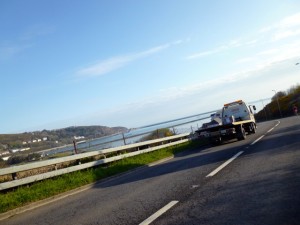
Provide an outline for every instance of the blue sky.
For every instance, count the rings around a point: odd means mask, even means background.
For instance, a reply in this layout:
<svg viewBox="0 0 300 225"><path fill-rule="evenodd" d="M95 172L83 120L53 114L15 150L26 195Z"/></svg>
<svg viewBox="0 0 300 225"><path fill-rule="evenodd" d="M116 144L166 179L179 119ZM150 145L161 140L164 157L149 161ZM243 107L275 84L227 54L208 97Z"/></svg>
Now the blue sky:
<svg viewBox="0 0 300 225"><path fill-rule="evenodd" d="M220 108L226 102L241 99L249 102L272 97L272 90L285 90L299 82L300 67L295 65L300 59L300 2L296 0L211 1L199 0L153 0L95 1L65 0L61 1L13 0L0 1L0 73L1 89L0 133L10 133L84 125L124 126L131 128L196 114Z"/></svg>

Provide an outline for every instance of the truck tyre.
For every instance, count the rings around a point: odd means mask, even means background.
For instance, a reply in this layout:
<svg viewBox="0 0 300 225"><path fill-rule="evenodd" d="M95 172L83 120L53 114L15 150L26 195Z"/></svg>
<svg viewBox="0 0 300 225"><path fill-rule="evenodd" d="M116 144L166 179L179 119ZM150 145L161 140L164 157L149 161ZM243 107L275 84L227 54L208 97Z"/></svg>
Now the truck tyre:
<svg viewBox="0 0 300 225"><path fill-rule="evenodd" d="M237 129L237 139L240 140L245 140L246 138L246 134L245 129L241 126L240 125Z"/></svg>
<svg viewBox="0 0 300 225"><path fill-rule="evenodd" d="M221 136L216 139L216 143L217 145L221 145L222 144L222 140Z"/></svg>
<svg viewBox="0 0 300 225"><path fill-rule="evenodd" d="M215 144L215 139L213 138L209 138L209 143L214 146Z"/></svg>
<svg viewBox="0 0 300 225"><path fill-rule="evenodd" d="M221 137L216 137L218 138L210 138L209 140L210 144L214 146L219 145L223 142L222 141Z"/></svg>
<svg viewBox="0 0 300 225"><path fill-rule="evenodd" d="M251 133L254 133L252 134L256 133L256 127L254 123L251 123L250 127Z"/></svg>

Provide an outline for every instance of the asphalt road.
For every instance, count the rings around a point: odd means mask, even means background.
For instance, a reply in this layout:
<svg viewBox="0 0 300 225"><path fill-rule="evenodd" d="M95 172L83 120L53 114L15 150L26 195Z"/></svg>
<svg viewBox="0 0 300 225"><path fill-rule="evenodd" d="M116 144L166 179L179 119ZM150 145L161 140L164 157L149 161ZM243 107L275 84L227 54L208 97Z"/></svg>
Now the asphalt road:
<svg viewBox="0 0 300 225"><path fill-rule="evenodd" d="M257 133L250 135L243 141L232 141L223 145L214 147L203 147L181 153L171 160L149 167L139 169L104 182L98 183L89 189L53 202L40 207L14 216L8 219L0 221L0 224L34 224L38 225L51 224L127 224L168 224L284 224L288 225L300 224L300 117L291 117L277 121L271 121L259 124Z"/></svg>

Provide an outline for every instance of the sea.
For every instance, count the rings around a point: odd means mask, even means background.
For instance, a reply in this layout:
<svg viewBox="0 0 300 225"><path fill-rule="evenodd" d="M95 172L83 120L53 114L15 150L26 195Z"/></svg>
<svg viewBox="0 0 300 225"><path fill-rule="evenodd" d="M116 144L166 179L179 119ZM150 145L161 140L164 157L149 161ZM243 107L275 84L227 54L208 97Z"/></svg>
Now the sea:
<svg viewBox="0 0 300 225"><path fill-rule="evenodd" d="M41 151L42 156L46 156L53 155L60 153L68 152L71 154L94 151L126 145L140 142L142 138L159 129L167 128L171 130L175 134L189 133L193 133L202 126L203 123L210 121L210 115L218 110L214 110L208 112L180 118L162 122L139 127L135 128L129 129L129 131L124 133L119 133L112 135L99 138L76 142L76 152L73 144Z"/></svg>

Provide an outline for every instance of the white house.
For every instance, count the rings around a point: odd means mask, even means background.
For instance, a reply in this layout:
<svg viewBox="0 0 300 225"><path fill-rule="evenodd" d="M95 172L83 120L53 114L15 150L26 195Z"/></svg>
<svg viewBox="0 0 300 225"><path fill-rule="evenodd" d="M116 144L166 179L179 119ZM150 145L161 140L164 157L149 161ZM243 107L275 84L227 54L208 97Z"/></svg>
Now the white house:
<svg viewBox="0 0 300 225"><path fill-rule="evenodd" d="M11 149L10 151L13 153L19 152L21 150L19 149Z"/></svg>

